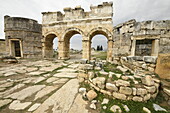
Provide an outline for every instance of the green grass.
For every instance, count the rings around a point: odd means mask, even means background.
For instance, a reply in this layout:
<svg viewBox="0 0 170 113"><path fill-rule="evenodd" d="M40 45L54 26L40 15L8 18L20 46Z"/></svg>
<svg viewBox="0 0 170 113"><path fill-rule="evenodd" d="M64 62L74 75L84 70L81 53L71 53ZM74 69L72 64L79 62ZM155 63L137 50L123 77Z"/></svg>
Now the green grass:
<svg viewBox="0 0 170 113"><path fill-rule="evenodd" d="M106 60L107 56L107 52L105 51L94 51L98 54L92 55L92 57L100 58L102 60Z"/></svg>
<svg viewBox="0 0 170 113"><path fill-rule="evenodd" d="M100 113L112 113L114 112L110 111L110 109L113 105L117 105L121 108L122 112L123 113L127 113L123 107L123 105L127 105L130 110L130 112L128 113L147 113L143 111L143 107L145 107L149 109L152 113L166 113L168 112L160 111L155 111L153 107L153 103L159 104L160 100L163 101L163 97L159 94L155 100L153 99L150 100L146 102L138 102L130 101L126 101L115 99L112 98L99 92L97 92L98 96L96 99L101 103L102 102L104 98L108 98L109 99L109 103L107 104L101 105L99 109L100 109ZM104 111L103 106L107 106L107 110L106 108Z"/></svg>

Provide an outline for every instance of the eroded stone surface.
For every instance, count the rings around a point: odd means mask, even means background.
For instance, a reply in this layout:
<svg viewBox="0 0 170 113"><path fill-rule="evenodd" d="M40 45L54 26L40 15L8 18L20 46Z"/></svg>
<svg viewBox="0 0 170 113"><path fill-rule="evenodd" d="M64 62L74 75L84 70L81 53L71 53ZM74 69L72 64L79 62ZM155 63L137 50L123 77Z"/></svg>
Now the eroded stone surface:
<svg viewBox="0 0 170 113"><path fill-rule="evenodd" d="M13 101L10 99L6 99L4 100L0 100L0 108L10 103L11 102Z"/></svg>
<svg viewBox="0 0 170 113"><path fill-rule="evenodd" d="M28 109L28 111L32 111L31 112L37 109L41 104L40 103L36 103Z"/></svg>
<svg viewBox="0 0 170 113"><path fill-rule="evenodd" d="M75 100L68 113L88 113L88 110L86 108L87 103L88 105L87 101L85 101L83 100L81 95L79 94L78 94Z"/></svg>
<svg viewBox="0 0 170 113"><path fill-rule="evenodd" d="M32 102L26 102L22 103L18 100L13 101L9 106L9 109L18 110L23 110L29 106L29 104L30 106Z"/></svg>
<svg viewBox="0 0 170 113"><path fill-rule="evenodd" d="M46 100L45 100L39 108L35 111L32 113L43 113L48 110L49 110L51 106L53 106L51 110L55 113L66 112L64 113L68 112L73 102L75 97L78 92L78 86L79 88L78 81L77 79L74 79L69 81L62 87ZM67 96L67 100L66 98Z"/></svg>
<svg viewBox="0 0 170 113"><path fill-rule="evenodd" d="M29 97L40 90L46 86L44 85L34 85L36 86L31 86L20 91L12 94L6 97L8 98L9 98L9 97L14 99L23 100L28 97Z"/></svg>
<svg viewBox="0 0 170 113"><path fill-rule="evenodd" d="M35 96L35 97L34 101L35 100L39 99L46 95L50 93L60 87L56 85L54 86L48 86L39 91Z"/></svg>

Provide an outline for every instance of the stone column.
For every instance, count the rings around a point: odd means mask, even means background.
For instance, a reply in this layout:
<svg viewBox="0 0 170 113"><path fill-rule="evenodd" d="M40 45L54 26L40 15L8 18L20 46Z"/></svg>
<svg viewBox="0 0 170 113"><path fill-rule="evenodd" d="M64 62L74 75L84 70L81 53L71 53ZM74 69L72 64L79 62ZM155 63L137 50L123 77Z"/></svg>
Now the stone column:
<svg viewBox="0 0 170 113"><path fill-rule="evenodd" d="M66 49L65 44L65 42L63 41L58 41L58 59L65 59L65 55L66 57L65 52L65 47Z"/></svg>
<svg viewBox="0 0 170 113"><path fill-rule="evenodd" d="M108 46L107 55L107 59L105 60L109 61L112 61L113 60L112 56L113 52L113 40L108 40Z"/></svg>
<svg viewBox="0 0 170 113"><path fill-rule="evenodd" d="M83 48L82 55L82 59L85 59L90 60L91 58L91 42L88 40L82 40L82 46L83 44L82 50Z"/></svg>
<svg viewBox="0 0 170 113"><path fill-rule="evenodd" d="M152 51L151 56L158 56L159 50L159 39L156 39L152 41Z"/></svg>
<svg viewBox="0 0 170 113"><path fill-rule="evenodd" d="M44 59L45 57L45 39L44 38L41 40L42 44L42 55Z"/></svg>
<svg viewBox="0 0 170 113"><path fill-rule="evenodd" d="M131 56L135 56L135 50L136 46L136 42L135 38L132 42L131 52Z"/></svg>

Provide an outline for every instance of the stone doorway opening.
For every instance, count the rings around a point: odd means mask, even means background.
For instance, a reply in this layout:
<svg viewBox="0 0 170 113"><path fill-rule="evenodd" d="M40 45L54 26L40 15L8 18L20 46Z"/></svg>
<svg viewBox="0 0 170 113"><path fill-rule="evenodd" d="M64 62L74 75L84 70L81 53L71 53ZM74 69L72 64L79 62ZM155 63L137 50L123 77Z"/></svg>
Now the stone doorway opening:
<svg viewBox="0 0 170 113"><path fill-rule="evenodd" d="M20 41L14 40L12 42L11 40L12 52L12 56L19 57L21 57L21 52Z"/></svg>
<svg viewBox="0 0 170 113"><path fill-rule="evenodd" d="M107 56L108 43L107 45L108 40L107 39L104 35L98 34L99 35L95 35L92 39L91 44L91 54L92 60L95 56L95 58L99 58L103 60L106 60Z"/></svg>
<svg viewBox="0 0 170 113"><path fill-rule="evenodd" d="M19 57L23 57L22 51L22 47L21 40L17 39L9 39L10 49L10 55L16 57L21 58Z"/></svg>
<svg viewBox="0 0 170 113"><path fill-rule="evenodd" d="M135 52L135 56L151 56L152 52L152 44L153 40L151 39L146 39L142 40L136 40L136 47Z"/></svg>
<svg viewBox="0 0 170 113"><path fill-rule="evenodd" d="M44 48L43 51L43 57L46 58L58 58L58 37L54 34L50 34L45 37L45 41L43 47Z"/></svg>

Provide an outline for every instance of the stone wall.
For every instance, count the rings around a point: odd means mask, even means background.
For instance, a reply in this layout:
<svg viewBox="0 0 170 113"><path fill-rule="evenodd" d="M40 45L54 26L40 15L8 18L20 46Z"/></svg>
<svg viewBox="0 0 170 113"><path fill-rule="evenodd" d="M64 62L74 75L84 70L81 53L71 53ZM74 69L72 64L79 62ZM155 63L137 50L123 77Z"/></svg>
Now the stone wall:
<svg viewBox="0 0 170 113"><path fill-rule="evenodd" d="M161 77L159 78L166 79L170 79L170 54L159 54L156 67L156 73Z"/></svg>
<svg viewBox="0 0 170 113"><path fill-rule="evenodd" d="M4 39L0 39L0 56L3 56L5 53L6 52L5 41Z"/></svg>
<svg viewBox="0 0 170 113"><path fill-rule="evenodd" d="M50 45L52 45L52 41L56 36L58 39L58 59L69 59L70 57L69 53L70 45L70 39L73 35L78 34L82 35L82 58L90 60L91 58L91 41L94 36L99 34L103 35L108 39L108 43L107 60L112 60L112 56L113 36L113 23L112 19L113 15L113 3L111 2L103 2L103 3L97 6L91 6L90 9L92 9L88 12L84 11L84 9L79 6L78 6L74 8L64 8L64 13L59 12L43 12L42 22L43 30L43 57L44 57L48 58L52 56L51 52L52 53Z"/></svg>
<svg viewBox="0 0 170 113"><path fill-rule="evenodd" d="M122 56L122 55L126 56L131 55L131 56L135 56L135 52L136 40L153 40L152 45L152 49L151 56L158 56L159 53L170 53L170 20L152 21L135 22L137 21L135 20L130 20L130 21L120 24L114 27L114 49L113 56Z"/></svg>
<svg viewBox="0 0 170 113"><path fill-rule="evenodd" d="M9 55L15 56L12 47L12 41L19 41L20 45L20 47L21 57L28 58L40 58L42 55L42 45L41 41L42 37L42 26L36 21L31 19L16 17L5 16L4 19L4 27L6 43L6 50Z"/></svg>

